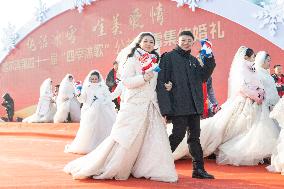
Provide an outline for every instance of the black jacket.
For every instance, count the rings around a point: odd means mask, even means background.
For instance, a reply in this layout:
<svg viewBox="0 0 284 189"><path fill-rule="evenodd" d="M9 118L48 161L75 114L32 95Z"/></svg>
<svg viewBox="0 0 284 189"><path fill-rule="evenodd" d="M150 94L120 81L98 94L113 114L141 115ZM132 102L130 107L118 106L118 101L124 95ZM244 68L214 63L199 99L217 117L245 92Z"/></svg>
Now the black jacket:
<svg viewBox="0 0 284 189"><path fill-rule="evenodd" d="M112 88L117 86L116 82L114 78L114 69L110 69L112 70L108 73L106 80L106 84L109 88L110 91L112 91Z"/></svg>
<svg viewBox="0 0 284 189"><path fill-rule="evenodd" d="M158 101L160 109L162 115L173 116L186 115L199 114L203 114L203 98L202 83L206 81L212 73L216 65L215 62L214 57L210 58L205 58L205 62L204 67L201 67L197 59L188 52L183 50L178 46L170 52L164 54L161 58L160 65L161 70L158 75L157 89L157 93ZM172 90L169 92L165 90L164 83L166 83L170 80L173 84Z"/></svg>

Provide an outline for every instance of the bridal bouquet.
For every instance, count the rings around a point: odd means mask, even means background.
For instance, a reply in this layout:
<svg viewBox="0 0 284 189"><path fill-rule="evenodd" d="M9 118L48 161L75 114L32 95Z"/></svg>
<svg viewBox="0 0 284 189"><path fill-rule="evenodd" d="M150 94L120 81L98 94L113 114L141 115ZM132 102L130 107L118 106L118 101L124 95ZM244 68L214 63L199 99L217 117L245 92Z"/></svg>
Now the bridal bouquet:
<svg viewBox="0 0 284 189"><path fill-rule="evenodd" d="M82 82L80 81L76 81L74 85L75 89L75 93L78 97L81 93L82 89Z"/></svg>
<svg viewBox="0 0 284 189"><path fill-rule="evenodd" d="M143 74L147 72L153 71L158 72L162 69L159 68L158 62L158 59L156 55L155 54L151 54L147 52L140 48L137 48L135 53L138 59L142 66L142 72Z"/></svg>

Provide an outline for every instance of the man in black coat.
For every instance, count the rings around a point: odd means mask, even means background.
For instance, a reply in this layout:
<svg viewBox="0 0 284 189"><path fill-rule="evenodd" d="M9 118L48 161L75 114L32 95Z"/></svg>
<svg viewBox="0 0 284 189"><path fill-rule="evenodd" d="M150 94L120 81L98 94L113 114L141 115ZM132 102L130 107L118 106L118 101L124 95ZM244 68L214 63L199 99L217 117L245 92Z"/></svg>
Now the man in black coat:
<svg viewBox="0 0 284 189"><path fill-rule="evenodd" d="M188 133L187 140L189 151L192 157L193 167L192 178L212 179L215 177L207 173L204 168L203 153L200 141L200 116L203 112L203 98L202 83L206 81L212 73L216 64L213 55L210 59L205 57L205 65L201 67L197 59L191 55L191 48L194 43L194 35L189 31L182 31L178 37L178 44L176 48L169 52L164 54L161 58L160 65L161 70L158 75L157 92L159 105L162 115L172 119L173 127L172 133L169 138L172 152L174 152L177 147L184 137L186 132Z"/></svg>

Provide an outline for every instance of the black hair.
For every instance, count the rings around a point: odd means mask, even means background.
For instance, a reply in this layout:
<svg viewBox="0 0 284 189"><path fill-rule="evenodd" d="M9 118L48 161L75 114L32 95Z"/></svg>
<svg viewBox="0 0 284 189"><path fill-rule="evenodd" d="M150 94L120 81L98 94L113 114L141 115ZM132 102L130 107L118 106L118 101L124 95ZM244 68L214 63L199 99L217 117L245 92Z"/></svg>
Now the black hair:
<svg viewBox="0 0 284 189"><path fill-rule="evenodd" d="M178 36L178 37L186 35L187 36L189 36L193 38L194 41L194 36L191 31L187 30L184 31L181 31Z"/></svg>
<svg viewBox="0 0 284 189"><path fill-rule="evenodd" d="M267 53L266 52L265 60L269 57L271 56Z"/></svg>
<svg viewBox="0 0 284 189"><path fill-rule="evenodd" d="M54 86L57 88L59 88L61 86L58 84Z"/></svg>
<svg viewBox="0 0 284 189"><path fill-rule="evenodd" d="M155 37L150 33L144 33L142 34L141 34L139 39L135 46L131 51L129 55L128 54L127 58L132 57L133 57L134 53L137 48L140 48L140 45L139 45L142 40L145 36L149 36L153 38L154 42L154 46L156 42L155 41ZM150 53L150 54L154 54L158 56L156 57L159 58L158 53L157 54L156 49L155 49L151 52Z"/></svg>
<svg viewBox="0 0 284 189"><path fill-rule="evenodd" d="M68 78L73 78L73 76L71 75L69 75Z"/></svg>
<svg viewBox="0 0 284 189"><path fill-rule="evenodd" d="M100 75L97 71L93 71L95 72L92 72L90 76L94 76L93 75L97 76L100 81L100 78L101 80Z"/></svg>
<svg viewBox="0 0 284 189"><path fill-rule="evenodd" d="M245 54L245 56L250 57L254 54L254 53L253 49L249 48L247 48Z"/></svg>
<svg viewBox="0 0 284 189"><path fill-rule="evenodd" d="M275 65L274 64L274 69L277 67L283 67L279 64Z"/></svg>

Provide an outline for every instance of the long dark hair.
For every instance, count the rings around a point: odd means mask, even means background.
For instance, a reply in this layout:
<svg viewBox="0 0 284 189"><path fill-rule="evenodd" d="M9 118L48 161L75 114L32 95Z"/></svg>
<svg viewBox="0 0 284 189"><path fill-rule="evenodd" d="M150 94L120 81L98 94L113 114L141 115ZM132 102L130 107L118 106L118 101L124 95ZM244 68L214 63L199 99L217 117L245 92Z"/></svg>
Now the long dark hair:
<svg viewBox="0 0 284 189"><path fill-rule="evenodd" d="M156 42L155 39L155 37L150 33L142 33L139 38L139 39L134 48L133 47L130 53L127 57L128 58L133 57L134 54L136 49L139 48L141 48L139 44L140 44L142 40L145 36L149 36L153 38L154 42L154 46ZM156 56L159 62L159 58L160 58L158 53L155 51L158 49L155 49L151 52L149 53L152 54L156 55Z"/></svg>

